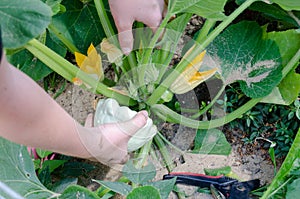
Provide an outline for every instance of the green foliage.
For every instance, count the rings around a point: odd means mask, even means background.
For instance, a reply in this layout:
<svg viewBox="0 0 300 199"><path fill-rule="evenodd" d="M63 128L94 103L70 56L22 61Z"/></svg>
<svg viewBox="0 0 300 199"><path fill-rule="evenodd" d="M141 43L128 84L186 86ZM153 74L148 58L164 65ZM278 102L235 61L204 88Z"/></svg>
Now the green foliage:
<svg viewBox="0 0 300 199"><path fill-rule="evenodd" d="M268 198L277 194L280 193L280 195L279 196L284 198L285 194L281 192L280 191L284 190L287 184L290 184L286 187L288 187L288 191L286 197L291 196L299 191L294 190L294 186L298 184L299 183L300 155L300 150L299 152L300 144L300 129L299 129L292 145L289 151L287 156L284 161L280 169L270 185L267 190L261 198L263 199ZM291 183L294 177L298 177L299 178L295 180Z"/></svg>
<svg viewBox="0 0 300 199"><path fill-rule="evenodd" d="M132 161L128 161L123 168L122 172L123 176L134 185L131 186L124 182L114 182L94 180L94 181L111 190L122 195L128 196L125 198L154 198L158 198L167 199L169 195L173 188L177 178L169 179L171 180L152 181L156 173L156 169L153 164L149 164L141 168L137 168Z"/></svg>
<svg viewBox="0 0 300 199"><path fill-rule="evenodd" d="M206 154L226 155L229 155L231 151L231 147L229 143L227 142L226 138L222 132L220 130L216 129L210 129L208 130L198 130L196 135L195 140L193 151L193 153Z"/></svg>
<svg viewBox="0 0 300 199"><path fill-rule="evenodd" d="M274 41L262 39L263 33L261 27L254 22L245 22L245 21L228 27L224 32L217 37L207 49L207 51L211 58L204 64L213 65L216 67L223 66L218 70L220 70L224 84L228 85L237 81L240 83L242 91L249 97L254 98L264 97L272 91L273 87L279 83L281 79L281 61L279 49Z"/></svg>
<svg viewBox="0 0 300 199"><path fill-rule="evenodd" d="M44 32L46 27L50 24L52 13L51 8L39 0L22 0L16 1L2 0L0 3L0 24L3 34L2 33L4 47L9 48L17 48L21 47L29 41Z"/></svg>
<svg viewBox="0 0 300 199"><path fill-rule="evenodd" d="M219 130L213 129L238 118L239 126L250 133L250 141L262 135L276 143L275 151L269 150L274 160L276 155L284 155L289 151L287 158L265 195L269 198L280 185L289 185L282 191L283 195L287 189L288 198L297 192L292 188L298 185L299 153L299 136L294 140L295 133L299 128L299 100L296 100L299 92L299 75L292 70L299 64L300 53L299 32L291 29L299 26L299 12L300 6L298 1L290 0L281 1L273 0L271 5L264 4L267 1L245 0L236 1L242 4L227 16L223 13L226 0L195 0L191 1L177 0L169 0L168 13L156 32L137 30L135 42L138 48L128 56L122 56L123 65L117 66L112 64L116 74L113 84L98 82L82 71L65 58L67 50L71 52L85 52L92 42L96 47L105 36L112 37L115 29L106 15L107 1L76 0L10 1L5 0L0 2L0 21L3 32L4 42L11 62L36 80L40 80L52 72L45 68L45 64L70 82L75 76L91 87L93 91L116 99L122 104L138 109L147 109L150 115L163 120L198 129L193 152L208 154L217 154L228 155L231 149L224 136ZM51 197L72 198L99 198L96 194L82 187L75 185L76 180L64 181L55 185L51 184L50 174L61 162L44 162L38 176L44 185L37 178L31 161L24 147L0 139L0 147L5 153L0 154L0 166L1 180L19 194L27 198L47 198ZM217 96L202 110L191 110L199 113L195 118L209 110L216 101L228 112L227 116L207 121L201 121L180 115L180 110L173 110L167 107L165 102L171 99L172 94L168 87L178 78L185 79L184 71L204 49L207 53L202 64L201 69L218 68L218 77L224 82ZM135 165L144 165L145 157L152 147L149 141L136 157L137 163L130 162L124 167L123 174L128 180L124 182L111 182L95 181L112 190L105 193L104 198L110 197L113 191L125 195L129 198L167 198L175 183L175 179L155 182L152 181L155 175L155 168L152 164L137 169ZM207 19L195 40L190 42L194 48L190 51L184 49L182 53L183 57L170 71L169 65L192 13ZM232 22L255 1L256 4L249 8L260 12L270 23L279 20L283 23L282 29L274 28L274 32L267 32L267 26L262 27L253 21ZM92 165L66 162L60 170L61 177L82 175L84 170L93 169ZM154 141L166 163L171 161L163 139L157 136ZM256 104L261 101L290 105L285 107L271 104ZM226 86L227 92L224 100L217 100ZM109 86L117 84L123 87L119 91ZM171 95L162 98L166 92ZM112 38L113 43L117 45L116 39ZM144 27L139 22L137 27ZM174 14L178 16L171 20ZM177 102L172 102L176 107Z"/></svg>

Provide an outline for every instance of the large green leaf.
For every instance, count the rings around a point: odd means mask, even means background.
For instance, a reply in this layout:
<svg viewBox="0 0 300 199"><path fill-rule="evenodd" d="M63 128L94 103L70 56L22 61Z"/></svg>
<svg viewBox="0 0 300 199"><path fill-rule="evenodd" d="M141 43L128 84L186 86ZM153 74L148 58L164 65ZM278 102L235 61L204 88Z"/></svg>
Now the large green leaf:
<svg viewBox="0 0 300 199"><path fill-rule="evenodd" d="M300 75L293 70L281 81L281 82L272 92L270 95L263 99L263 102L281 104L287 105L290 104L297 98L300 91ZM289 61L297 52L300 48L300 33L295 30L287 30L289 31L277 32L273 32L266 34L267 38L275 41L279 48L281 54L283 66L285 66Z"/></svg>
<svg viewBox="0 0 300 199"><path fill-rule="evenodd" d="M123 182L115 182L105 181L97 180L93 180L93 181L98 183L107 188L113 191L122 195L127 195L130 191L131 193L132 188L131 186Z"/></svg>
<svg viewBox="0 0 300 199"><path fill-rule="evenodd" d="M147 182L151 180L155 177L156 171L156 169L154 165L150 163L140 169L137 169L134 165L132 161L128 161L124 166L122 172L124 176L134 183L138 184L142 184Z"/></svg>
<svg viewBox="0 0 300 199"><path fill-rule="evenodd" d="M276 85L278 85L282 77L281 70L281 58L279 50L275 42L271 40L263 39L263 31L257 23L253 22L244 21L227 28L223 33L219 35L207 49L207 55L204 59L203 67L218 67L224 83L227 85L237 81L239 82L242 90L246 95L252 98L264 97L270 93Z"/></svg>
<svg viewBox="0 0 300 199"><path fill-rule="evenodd" d="M193 153L206 154L226 155L229 155L231 151L231 146L227 141L225 136L220 130L216 129L210 129L208 130L198 130L195 139Z"/></svg>
<svg viewBox="0 0 300 199"><path fill-rule="evenodd" d="M300 10L300 1L298 0L271 0L271 2L273 2L279 5L284 9L289 11L290 10Z"/></svg>
<svg viewBox="0 0 300 199"><path fill-rule="evenodd" d="M44 187L40 182L36 176L34 168L33 163L27 151L26 147L15 144L8 141L0 137L0 152L1 150L0 157L0 181L3 182L13 190L20 194L22 196L26 198L31 198L35 199L42 198L48 198L53 197L59 195L53 192L52 192ZM0 195L4 194L2 190L0 190Z"/></svg>
<svg viewBox="0 0 300 199"><path fill-rule="evenodd" d="M298 0L259 0L270 4L271 3L275 3L277 4L284 9L289 11L292 10L300 10L300 1ZM237 3L240 4L246 1L247 0L236 0Z"/></svg>
<svg viewBox="0 0 300 199"><path fill-rule="evenodd" d="M226 0L213 0L215 1L207 0L188 0L190 1L182 0L169 0L168 8L168 12L173 15L175 14L182 13L189 13L196 14L203 17L208 18L219 20L220 20L224 19L225 15L223 13Z"/></svg>
<svg viewBox="0 0 300 199"><path fill-rule="evenodd" d="M34 80L37 81L42 79L47 76L54 71L52 71L52 70L39 60L35 58L34 57L30 52L25 49L8 56L7 56L10 63L18 68L29 76ZM59 44L55 38L55 37L51 32L47 32L46 40L45 41L45 45L59 54L63 57L66 55L66 49Z"/></svg>
<svg viewBox="0 0 300 199"><path fill-rule="evenodd" d="M162 199L167 199L171 191L172 191L176 181L176 178L174 178L167 180L163 180L159 181L146 183L145 185L149 185L155 187L159 192Z"/></svg>
<svg viewBox="0 0 300 199"><path fill-rule="evenodd" d="M0 25L4 34L2 34L4 47L9 48L17 48L22 46L35 37L44 32L51 20L52 13L51 8L39 0L0 0Z"/></svg>
<svg viewBox="0 0 300 199"><path fill-rule="evenodd" d="M95 193L91 191L86 188L76 185L72 185L68 187L67 187L59 198L62 199L95 199L101 199Z"/></svg>
<svg viewBox="0 0 300 199"><path fill-rule="evenodd" d="M83 3L80 1L69 0L65 0L61 3L66 7L66 12L57 15L53 17L52 25L71 42L83 53L85 53L90 44L98 45L105 36L105 34L103 30L95 7L93 1L87 3Z"/></svg>
<svg viewBox="0 0 300 199"><path fill-rule="evenodd" d="M139 187L132 190L132 192L125 198L130 199L159 199L161 198L158 190L155 188L151 186L142 186L144 187Z"/></svg>

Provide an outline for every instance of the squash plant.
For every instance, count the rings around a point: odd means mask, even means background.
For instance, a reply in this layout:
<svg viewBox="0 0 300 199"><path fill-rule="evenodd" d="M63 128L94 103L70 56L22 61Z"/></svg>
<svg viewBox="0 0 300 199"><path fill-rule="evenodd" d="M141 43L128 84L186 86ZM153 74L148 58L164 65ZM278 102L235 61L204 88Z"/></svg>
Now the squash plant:
<svg viewBox="0 0 300 199"><path fill-rule="evenodd" d="M14 1L2 0L0 4L0 22L3 33L3 39L8 57L11 62L36 80L42 79L53 70L69 81L84 87L92 92L100 93L109 98L113 98L123 105L136 110L146 109L152 118L182 125L200 130L199 138L212 133L221 139L220 131L215 129L239 117L259 102L289 104L298 98L300 78L293 69L299 64L300 54L299 14L300 2L292 0L236 0L238 7L226 17L224 10L227 0L196 0L192 1L178 0L169 0L167 14L156 32L152 33L140 23L136 23L134 50L127 57L119 51L115 28L108 11L107 1L95 0L18 0ZM96 194L76 185L71 185L61 193L48 190L40 183L35 175L32 163L25 148L1 139L0 175L0 191L1 195L30 198L47 198L52 197L65 198L72 197L99 198ZM202 82L212 77L220 79L223 85L210 104L203 109L191 110L195 115L187 117L169 108L166 104L177 94L182 94L190 91ZM239 82L242 91L249 97L249 101L236 110L224 116L205 121L194 120L212 107L223 92L226 86L236 82ZM188 22L194 13L206 19L204 25L195 37L186 44L181 53L182 57L177 65L169 66ZM252 21L233 22L245 9L252 9L283 24L284 30L268 32L266 27ZM152 141L147 142L139 151L137 166L142 167L153 144L159 148L169 170L173 167L165 145L167 141L159 131ZM101 58L107 58L115 72L115 79L108 79L103 72ZM158 193L151 185L130 190L127 194L133 198L143 190ZM86 67L84 58L92 56L97 68L91 69ZM77 67L65 58L67 51L76 55ZM265 198L283 182L278 179L265 194ZM295 139L292 149L299 146L299 139ZM198 145L197 151L211 152ZM101 49L97 51L98 43ZM281 177L285 175L279 172ZM294 184L299 183L295 179ZM228 147L225 142L224 147Z"/></svg>

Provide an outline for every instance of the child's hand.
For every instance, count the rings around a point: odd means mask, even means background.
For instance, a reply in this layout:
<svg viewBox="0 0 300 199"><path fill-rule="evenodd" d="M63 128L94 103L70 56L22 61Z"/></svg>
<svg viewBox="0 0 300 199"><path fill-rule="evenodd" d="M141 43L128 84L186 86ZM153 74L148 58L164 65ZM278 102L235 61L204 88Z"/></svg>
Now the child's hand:
<svg viewBox="0 0 300 199"><path fill-rule="evenodd" d="M133 43L132 26L135 20L136 21L142 22L148 26L154 31L156 31L157 27L160 25L163 15L165 4L164 0L109 0L110 8L116 25L119 33L119 40L122 50L125 54L129 54L133 47Z"/></svg>
<svg viewBox="0 0 300 199"><path fill-rule="evenodd" d="M141 128L146 124L148 117L147 111L141 111L133 118L125 122L115 123L111 123L103 125L96 127L92 127L92 115L88 116L85 127L77 126L79 136L83 144L92 157L88 158L91 159L96 160L107 165L121 164L125 163L128 159L128 155L127 146L129 139Z"/></svg>

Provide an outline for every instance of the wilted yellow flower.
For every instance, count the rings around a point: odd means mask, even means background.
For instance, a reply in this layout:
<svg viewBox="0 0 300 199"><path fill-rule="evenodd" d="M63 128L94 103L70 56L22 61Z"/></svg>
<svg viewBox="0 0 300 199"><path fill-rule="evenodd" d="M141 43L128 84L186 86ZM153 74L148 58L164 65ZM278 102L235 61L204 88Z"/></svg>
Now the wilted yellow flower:
<svg viewBox="0 0 300 199"><path fill-rule="evenodd" d="M118 66L121 66L122 64L122 56L123 54L121 50L114 45L110 43L109 43L108 39L104 38L101 43L100 45L101 47L101 51L107 55L108 60L110 63L114 63Z"/></svg>
<svg viewBox="0 0 300 199"><path fill-rule="evenodd" d="M216 68L207 71L199 72L199 70L203 61L203 59L207 51L203 51L203 52L196 56L194 60L190 63L188 65L185 69L172 84L170 87L170 89L173 93L178 94L182 94L187 92L193 89L197 86L202 82L208 79L212 76L214 75L217 70ZM192 48L185 54L189 54L189 52L194 48Z"/></svg>
<svg viewBox="0 0 300 199"><path fill-rule="evenodd" d="M103 72L101 56L98 54L96 48L91 44L87 52L87 56L77 52L75 52L75 57L77 64L80 68L83 71L89 74L94 75L102 81L104 77L104 73Z"/></svg>

